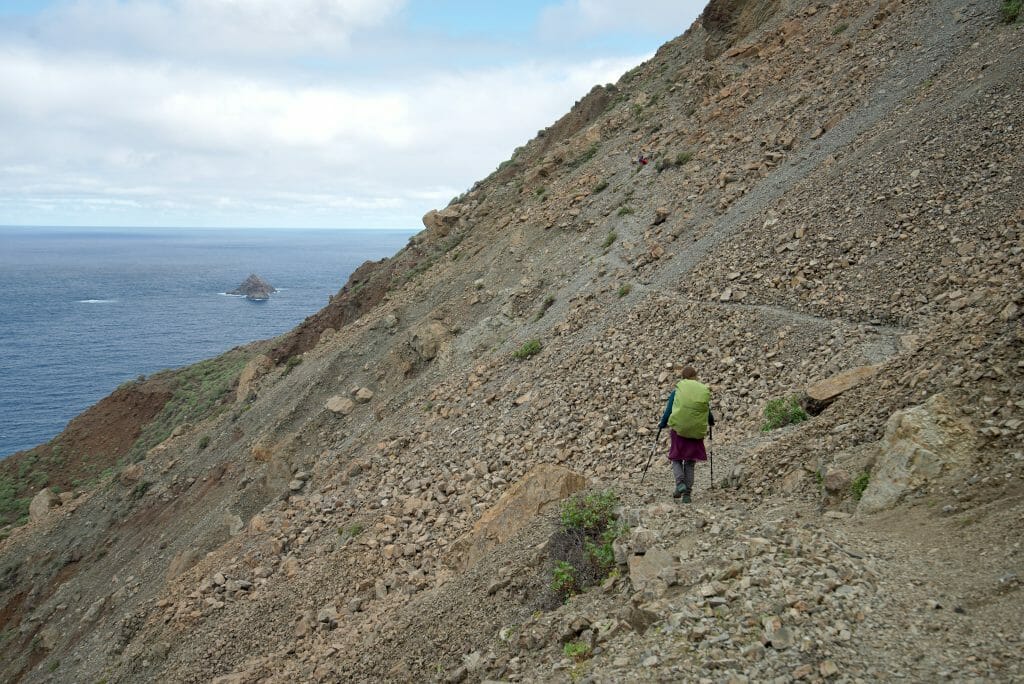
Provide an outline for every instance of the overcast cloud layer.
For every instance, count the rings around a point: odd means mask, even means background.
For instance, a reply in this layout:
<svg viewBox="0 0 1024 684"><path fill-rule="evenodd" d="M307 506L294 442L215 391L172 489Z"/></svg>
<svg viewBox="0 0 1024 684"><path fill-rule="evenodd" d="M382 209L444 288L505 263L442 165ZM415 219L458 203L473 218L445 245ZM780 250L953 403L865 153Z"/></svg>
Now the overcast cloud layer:
<svg viewBox="0 0 1024 684"><path fill-rule="evenodd" d="M0 225L416 227L424 211L440 206L491 171L540 128L549 125L595 84L611 82L652 53L659 43L685 30L701 9L696 3L581 0L523 2L487 17L486 3L369 0L75 0L4 18L0 30Z"/></svg>

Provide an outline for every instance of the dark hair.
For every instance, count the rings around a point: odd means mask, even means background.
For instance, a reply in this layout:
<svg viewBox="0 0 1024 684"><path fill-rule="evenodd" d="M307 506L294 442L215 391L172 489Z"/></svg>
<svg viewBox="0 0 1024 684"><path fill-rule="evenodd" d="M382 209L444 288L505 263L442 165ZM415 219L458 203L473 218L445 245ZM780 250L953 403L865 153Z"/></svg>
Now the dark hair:
<svg viewBox="0 0 1024 684"><path fill-rule="evenodd" d="M687 366L683 368L681 375L685 379L689 379L693 380L697 379L697 371L691 366Z"/></svg>

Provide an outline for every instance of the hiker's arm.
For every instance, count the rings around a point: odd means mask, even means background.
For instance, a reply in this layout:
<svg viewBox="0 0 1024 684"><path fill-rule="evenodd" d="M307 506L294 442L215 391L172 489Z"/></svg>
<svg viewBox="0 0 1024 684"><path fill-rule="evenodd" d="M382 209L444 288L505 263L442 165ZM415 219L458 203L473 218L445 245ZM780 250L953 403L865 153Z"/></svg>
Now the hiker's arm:
<svg viewBox="0 0 1024 684"><path fill-rule="evenodd" d="M659 431L667 426L673 403L674 402L675 390L673 390L669 395L667 404L660 422L658 427Z"/></svg>

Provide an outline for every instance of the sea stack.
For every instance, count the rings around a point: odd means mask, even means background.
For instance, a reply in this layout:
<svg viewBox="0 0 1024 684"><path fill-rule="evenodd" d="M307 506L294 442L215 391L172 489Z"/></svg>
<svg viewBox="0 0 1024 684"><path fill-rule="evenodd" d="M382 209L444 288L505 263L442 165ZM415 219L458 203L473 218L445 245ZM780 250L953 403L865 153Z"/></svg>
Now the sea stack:
<svg viewBox="0 0 1024 684"><path fill-rule="evenodd" d="M250 274L236 289L226 293L233 295L243 295L248 299L254 301L264 301L269 299L269 295L277 291L274 287L255 274Z"/></svg>

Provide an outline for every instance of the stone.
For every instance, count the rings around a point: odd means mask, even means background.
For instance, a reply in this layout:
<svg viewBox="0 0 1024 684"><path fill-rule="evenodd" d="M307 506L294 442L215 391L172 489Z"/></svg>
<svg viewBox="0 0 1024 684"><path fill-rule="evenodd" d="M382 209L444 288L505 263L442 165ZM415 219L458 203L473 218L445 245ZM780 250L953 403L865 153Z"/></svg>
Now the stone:
<svg viewBox="0 0 1024 684"><path fill-rule="evenodd" d="M847 472L838 468L829 468L825 473L822 480L822 484L826 491L834 494L847 492L850 488L851 478Z"/></svg>
<svg viewBox="0 0 1024 684"><path fill-rule="evenodd" d="M367 387L360 387L355 391L354 396L356 403L369 403L373 398L375 393Z"/></svg>
<svg viewBox="0 0 1024 684"><path fill-rule="evenodd" d="M877 374L881 365L869 365L846 370L828 378L816 382L807 387L806 394L811 406L812 412L818 412L837 398L843 393L853 388Z"/></svg>
<svg viewBox="0 0 1024 684"><path fill-rule="evenodd" d="M236 402L243 402L250 398L255 392L255 386L258 380L270 370L273 366L272 360L266 355L259 355L249 361L240 373L236 390Z"/></svg>
<svg viewBox="0 0 1024 684"><path fill-rule="evenodd" d="M339 416L348 416L354 410L355 404L352 399L338 395L334 395L325 404L326 409Z"/></svg>
<svg viewBox="0 0 1024 684"><path fill-rule="evenodd" d="M59 497L48 488L44 488L34 496L29 505L29 517L30 521L35 522L45 518L51 509L59 505L60 501Z"/></svg>
<svg viewBox="0 0 1024 684"><path fill-rule="evenodd" d="M870 513L893 507L910 491L937 477L949 468L966 467L976 447L975 431L967 420L958 416L950 400L944 394L936 394L924 404L896 412L889 418L883 438L873 446L876 456L876 465L858 506L858 511Z"/></svg>
<svg viewBox="0 0 1024 684"><path fill-rule="evenodd" d="M141 463L136 463L124 467L118 476L120 481L123 485L130 486L138 483L142 478L144 474L144 470Z"/></svg>
<svg viewBox="0 0 1024 684"><path fill-rule="evenodd" d="M459 564L464 568L472 566L491 549L508 541L539 514L549 509L570 495L586 487L587 481L585 477L566 468L551 464L540 464L530 470L501 496L480 518L469 533L458 542L456 550Z"/></svg>
<svg viewBox="0 0 1024 684"><path fill-rule="evenodd" d="M649 549L642 555L633 555L629 557L628 562L630 580L635 590L642 591L653 580L658 578L665 568L672 568L674 561L672 555L660 548L654 547Z"/></svg>
<svg viewBox="0 0 1024 684"><path fill-rule="evenodd" d="M666 207L659 207L655 209L655 217L652 225L659 225L665 222L670 215L672 211Z"/></svg>

